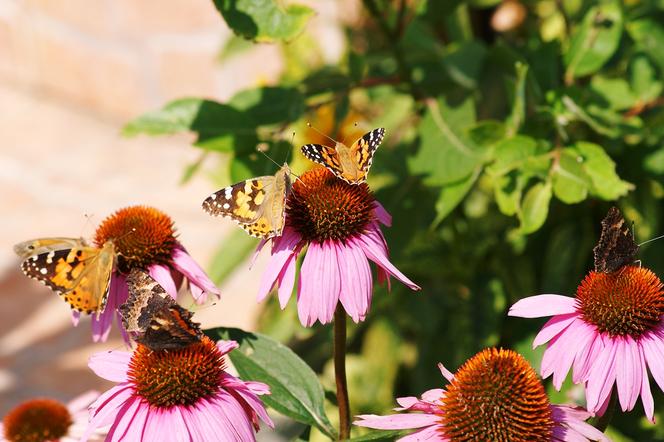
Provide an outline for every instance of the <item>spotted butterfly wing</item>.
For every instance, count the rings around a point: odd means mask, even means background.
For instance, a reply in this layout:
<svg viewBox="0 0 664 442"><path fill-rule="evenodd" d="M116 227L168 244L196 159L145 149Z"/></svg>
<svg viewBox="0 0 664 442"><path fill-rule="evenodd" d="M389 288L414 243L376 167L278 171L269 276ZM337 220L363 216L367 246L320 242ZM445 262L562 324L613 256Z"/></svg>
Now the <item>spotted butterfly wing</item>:
<svg viewBox="0 0 664 442"><path fill-rule="evenodd" d="M333 147L317 144L307 144L301 147L302 154L312 161L323 165L331 171L337 177L351 184L359 184L365 182L369 170L372 164L374 153L383 140L385 132L385 128L378 128L368 132L349 147L339 142Z"/></svg>
<svg viewBox="0 0 664 442"><path fill-rule="evenodd" d="M21 268L26 275L43 283L57 293L69 304L71 308L83 313L90 314L94 313L98 316L104 310L108 296L115 257L115 248L112 241L108 241L100 248L84 246L45 251L40 247L36 248L37 253L26 258L21 264Z"/></svg>
<svg viewBox="0 0 664 442"><path fill-rule="evenodd" d="M632 264L635 260L639 247L636 243L632 232L619 210L613 206L602 221L602 229L599 241L593 250L594 256L595 271L610 273L626 265Z"/></svg>
<svg viewBox="0 0 664 442"><path fill-rule="evenodd" d="M203 201L202 206L205 211L211 215L228 217L235 221L252 236L267 239L276 236L280 236L283 230L285 219L285 208L286 200L291 188L289 165L285 164L274 176L265 176L248 179L219 190L211 195Z"/></svg>
<svg viewBox="0 0 664 442"><path fill-rule="evenodd" d="M14 246L14 251L20 258L24 259L30 256L47 252L64 249L79 248L88 246L86 242L83 238L53 237L51 238L40 238L26 241L19 243Z"/></svg>
<svg viewBox="0 0 664 442"><path fill-rule="evenodd" d="M160 350L179 349L200 341L203 335L199 325L191 320L192 313L179 305L175 301L150 275L141 270L133 269L127 279L129 291L129 296L126 302L119 309L125 329L135 336L135 340L153 350Z"/></svg>

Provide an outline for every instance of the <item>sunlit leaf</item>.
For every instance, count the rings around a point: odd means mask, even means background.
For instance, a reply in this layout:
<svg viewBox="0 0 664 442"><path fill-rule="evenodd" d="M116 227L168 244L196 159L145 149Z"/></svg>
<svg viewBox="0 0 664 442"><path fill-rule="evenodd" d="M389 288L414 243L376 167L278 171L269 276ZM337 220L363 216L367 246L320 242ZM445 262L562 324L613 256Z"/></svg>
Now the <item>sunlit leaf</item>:
<svg viewBox="0 0 664 442"><path fill-rule="evenodd" d="M551 183L542 183L540 182L531 187L526 194L524 198L519 216L521 222L520 229L525 234L534 232L540 228L544 223L548 215L550 201L552 194L552 188Z"/></svg>

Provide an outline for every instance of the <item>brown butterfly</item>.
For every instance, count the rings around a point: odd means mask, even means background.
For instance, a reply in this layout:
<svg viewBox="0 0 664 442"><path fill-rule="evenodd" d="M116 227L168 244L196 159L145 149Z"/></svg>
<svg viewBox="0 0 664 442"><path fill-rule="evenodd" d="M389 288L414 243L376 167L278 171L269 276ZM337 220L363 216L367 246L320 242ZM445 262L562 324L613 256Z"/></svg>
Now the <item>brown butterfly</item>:
<svg viewBox="0 0 664 442"><path fill-rule="evenodd" d="M211 215L228 217L235 221L252 236L268 239L282 234L285 221L285 211L286 199L291 189L290 170L288 165L284 164L275 175L258 177L246 180L221 189L206 198L202 204L203 209Z"/></svg>
<svg viewBox="0 0 664 442"><path fill-rule="evenodd" d="M135 336L135 340L153 350L179 349L200 341L203 335L198 323L191 321L192 312L182 307L145 271L133 269L127 279L129 294L128 300L119 307L125 329Z"/></svg>
<svg viewBox="0 0 664 442"><path fill-rule="evenodd" d="M359 184L365 182L369 170L372 164L373 156L376 150L382 141L385 133L385 128L377 128L364 135L349 147L339 142L333 147L317 144L306 144L301 147L302 154L312 161L323 165L327 168L337 177L351 184Z"/></svg>
<svg viewBox="0 0 664 442"><path fill-rule="evenodd" d="M598 244L593 248L594 257L595 271L609 273L634 262L640 246L636 244L633 234L620 212L616 207L612 207L602 222L602 228L600 238Z"/></svg>

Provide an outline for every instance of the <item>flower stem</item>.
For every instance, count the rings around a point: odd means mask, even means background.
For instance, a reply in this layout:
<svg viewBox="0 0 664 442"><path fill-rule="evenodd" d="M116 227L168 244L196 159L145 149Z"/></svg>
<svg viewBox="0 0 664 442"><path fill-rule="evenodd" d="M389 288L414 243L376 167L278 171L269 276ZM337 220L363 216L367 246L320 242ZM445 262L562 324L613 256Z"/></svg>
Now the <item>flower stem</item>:
<svg viewBox="0 0 664 442"><path fill-rule="evenodd" d="M349 439L350 433L350 411L346 375L345 359L346 351L346 313L340 302L336 308L334 316L334 348L333 353L336 384L336 393L339 412L339 440Z"/></svg>
<svg viewBox="0 0 664 442"><path fill-rule="evenodd" d="M608 405L604 414L601 416L593 418L590 423L596 428L601 431L604 432L609 425L615 412L617 404L617 392L615 386L612 390Z"/></svg>

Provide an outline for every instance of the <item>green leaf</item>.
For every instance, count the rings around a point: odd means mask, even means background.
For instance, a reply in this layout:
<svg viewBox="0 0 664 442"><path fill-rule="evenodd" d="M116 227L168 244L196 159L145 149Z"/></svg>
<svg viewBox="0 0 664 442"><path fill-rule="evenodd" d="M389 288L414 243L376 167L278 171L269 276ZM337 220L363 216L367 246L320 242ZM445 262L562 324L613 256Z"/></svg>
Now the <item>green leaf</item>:
<svg viewBox="0 0 664 442"><path fill-rule="evenodd" d="M518 135L504 140L496 144L494 152L495 161L487 168L487 172L492 175L497 176L503 175L513 170L522 168L526 162L530 160L536 153L537 149L537 143L533 138L522 135Z"/></svg>
<svg viewBox="0 0 664 442"><path fill-rule="evenodd" d="M660 175L664 174L664 148L661 148L647 155L644 159L644 168L653 173Z"/></svg>
<svg viewBox="0 0 664 442"><path fill-rule="evenodd" d="M290 41L302 32L308 20L315 13L312 9L304 5L292 4L283 6L281 2L274 0L214 0L215 5L230 28L237 34L245 38L264 43L279 41Z"/></svg>
<svg viewBox="0 0 664 442"><path fill-rule="evenodd" d="M528 70L528 65L519 62L515 64L516 78L516 82L514 92L514 96L511 114L508 118L506 124L506 133L508 137L510 137L516 134L523 123L525 118L525 86Z"/></svg>
<svg viewBox="0 0 664 442"><path fill-rule="evenodd" d="M420 148L416 155L409 159L409 165L412 172L416 174L424 174L426 185L439 186L460 181L468 177L482 161L479 149L470 139L464 129L474 123L475 119L474 104L472 98L467 98L454 106L443 99L436 102L430 102L428 110L419 128L420 140Z"/></svg>
<svg viewBox="0 0 664 442"><path fill-rule="evenodd" d="M361 436L352 438L347 440L349 442L358 442L381 441L394 441L400 436L404 434L404 430L382 430L380 431L372 431L371 433Z"/></svg>
<svg viewBox="0 0 664 442"><path fill-rule="evenodd" d="M622 110L627 109L634 105L636 101L636 97L634 95L628 82L622 78L610 78L600 75L594 75L591 81L591 89L600 95L606 100L611 108L617 110Z"/></svg>
<svg viewBox="0 0 664 442"><path fill-rule="evenodd" d="M533 233L543 225L548 215L549 205L552 194L552 187L550 182L544 183L540 182L531 187L525 195L519 217L521 223L520 228L521 232L525 234Z"/></svg>
<svg viewBox="0 0 664 442"><path fill-rule="evenodd" d="M658 74L648 57L642 54L637 54L632 60L630 66L630 81L633 92L641 102L646 103L657 98L662 93L663 87L662 83L658 78Z"/></svg>
<svg viewBox="0 0 664 442"><path fill-rule="evenodd" d="M523 175L516 171L514 171L497 178L494 184L494 195L500 212L508 216L513 216L519 211L520 203L522 197L523 185L524 180Z"/></svg>
<svg viewBox="0 0 664 442"><path fill-rule="evenodd" d="M659 67L660 71L664 71L664 52L662 49L662 42L664 42L664 25L655 18L645 18L628 22L626 26L627 31L631 37L636 43L636 47L647 54Z"/></svg>
<svg viewBox="0 0 664 442"><path fill-rule="evenodd" d="M213 339L235 340L240 344L239 348L228 354L241 379L264 382L270 387L271 394L260 397L264 403L280 413L302 423L314 426L329 437L334 438L336 433L324 411L324 391L314 371L289 348L267 336L257 333L250 333L239 329L222 327L205 331Z"/></svg>
<svg viewBox="0 0 664 442"><path fill-rule="evenodd" d="M591 7L586 14L582 22L572 36L568 51L563 55L566 68L565 78L569 83L574 78L596 72L609 60L618 48L623 28L623 17L620 3L616 1L610 1Z"/></svg>
<svg viewBox="0 0 664 442"><path fill-rule="evenodd" d="M128 123L123 129L123 135L128 136L134 136L139 134L156 135L166 135L189 131L199 134L195 145L204 149L227 152L241 148L245 149L249 146L254 147L257 141L254 129L255 125L250 116L227 105L212 101L195 98L186 98L173 101L160 110L149 112Z"/></svg>
<svg viewBox="0 0 664 442"><path fill-rule="evenodd" d="M487 52L485 45L475 40L471 40L457 45L452 45L450 50L446 52L442 59L442 63L451 79L460 85L468 89L473 89L477 87L477 84Z"/></svg>
<svg viewBox="0 0 664 442"><path fill-rule="evenodd" d="M622 196L626 195L629 190L633 189L633 185L620 179L615 170L615 163L608 155L601 146L589 142L579 141L572 148L576 155L585 172L590 179L590 192L594 195L605 200L615 200Z"/></svg>
<svg viewBox="0 0 664 442"><path fill-rule="evenodd" d="M245 90L238 93L230 100L229 104L236 109L244 112L253 119L257 125L281 124L297 120L304 113L304 97L296 88L278 87L264 87Z"/></svg>
<svg viewBox="0 0 664 442"><path fill-rule="evenodd" d="M563 149L560 154L558 164L553 173L553 191L556 197L567 204L572 204L577 203L586 199L590 182L589 178L586 174L582 163L579 159L577 152L567 149Z"/></svg>
<svg viewBox="0 0 664 442"><path fill-rule="evenodd" d="M210 277L216 284L220 284L241 264L249 257L257 245L256 239L250 236L242 230L238 228L228 235L224 237L217 250L208 269L208 273Z"/></svg>
<svg viewBox="0 0 664 442"><path fill-rule="evenodd" d="M480 174L482 168L478 167L475 172L459 182L448 184L441 189L440 193L435 205L436 213L436 217L432 224L434 228L441 223L463 199L470 190Z"/></svg>

